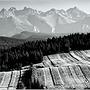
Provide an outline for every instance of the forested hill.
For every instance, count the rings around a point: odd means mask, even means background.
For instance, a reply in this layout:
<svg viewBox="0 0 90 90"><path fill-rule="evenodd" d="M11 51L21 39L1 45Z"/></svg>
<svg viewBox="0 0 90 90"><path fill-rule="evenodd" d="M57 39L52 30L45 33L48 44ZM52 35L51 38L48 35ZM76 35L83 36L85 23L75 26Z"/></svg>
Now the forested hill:
<svg viewBox="0 0 90 90"><path fill-rule="evenodd" d="M81 34L78 33L74 34L69 34L71 35L55 38L53 37L52 39L48 39L44 41L45 40L35 41L29 41L19 45L15 47L10 48L6 50L2 53L0 55L0 70L6 70L19 69L23 66L30 65L37 63L39 63L43 60L43 56L51 54L53 54L67 52L71 51L72 50L81 50L90 49L90 33L85 34Z"/></svg>
<svg viewBox="0 0 90 90"><path fill-rule="evenodd" d="M18 45L22 44L26 42L26 40L21 40L12 38L6 37L0 37L0 51L2 49L6 49L17 46Z"/></svg>

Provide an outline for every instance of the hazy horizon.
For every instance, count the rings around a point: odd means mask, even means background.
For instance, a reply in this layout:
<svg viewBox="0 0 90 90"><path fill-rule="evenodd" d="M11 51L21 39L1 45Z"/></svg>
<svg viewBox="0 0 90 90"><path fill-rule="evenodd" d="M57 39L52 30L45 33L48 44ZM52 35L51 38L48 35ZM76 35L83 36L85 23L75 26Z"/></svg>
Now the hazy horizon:
<svg viewBox="0 0 90 90"><path fill-rule="evenodd" d="M25 6L31 8L43 11L46 11L52 8L59 9L59 10L62 9L66 10L67 9L72 8L76 6L77 7L81 10L82 10L87 13L90 13L90 8L89 10L90 5L89 7L90 0L0 0L0 10L3 8L9 9L10 7L14 7L18 9L23 9Z"/></svg>

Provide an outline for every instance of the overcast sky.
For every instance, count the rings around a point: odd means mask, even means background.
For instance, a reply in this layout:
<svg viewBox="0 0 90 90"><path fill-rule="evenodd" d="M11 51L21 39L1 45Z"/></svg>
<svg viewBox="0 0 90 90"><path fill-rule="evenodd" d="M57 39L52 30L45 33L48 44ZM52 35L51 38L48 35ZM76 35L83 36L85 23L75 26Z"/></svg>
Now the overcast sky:
<svg viewBox="0 0 90 90"><path fill-rule="evenodd" d="M86 11L84 12L90 13L90 0L0 0L0 9L5 8L9 9L7 8L12 7L16 7L17 9L21 9L25 6L33 8L40 10L44 10L45 11L52 8L61 9L66 9L76 6L80 9Z"/></svg>

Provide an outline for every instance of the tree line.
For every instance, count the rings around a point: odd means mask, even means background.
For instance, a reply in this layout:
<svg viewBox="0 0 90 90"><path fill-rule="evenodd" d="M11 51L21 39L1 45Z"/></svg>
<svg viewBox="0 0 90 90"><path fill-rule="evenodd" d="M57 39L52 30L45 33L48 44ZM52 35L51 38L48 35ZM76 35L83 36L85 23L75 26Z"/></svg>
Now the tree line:
<svg viewBox="0 0 90 90"><path fill-rule="evenodd" d="M77 33L73 34L69 34L71 35L60 37L62 36L58 37L54 37L50 39L49 38L46 40L29 41L28 41L22 44L9 48L6 49L2 51L0 51L0 70L8 70L21 69L22 66L30 65L42 62L43 58L43 56L51 54L61 53L65 53L70 51L73 50L81 50L90 49L90 33L84 34L85 33L78 34L80 33Z"/></svg>

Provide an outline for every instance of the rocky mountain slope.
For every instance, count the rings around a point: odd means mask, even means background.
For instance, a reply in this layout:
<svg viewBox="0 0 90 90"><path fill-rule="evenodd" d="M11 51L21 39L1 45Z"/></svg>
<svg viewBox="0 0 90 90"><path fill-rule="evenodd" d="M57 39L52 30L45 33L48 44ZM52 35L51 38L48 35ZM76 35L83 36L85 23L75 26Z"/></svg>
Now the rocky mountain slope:
<svg viewBox="0 0 90 90"><path fill-rule="evenodd" d="M66 10L60 9L62 10L51 9L45 12L40 11L30 8L24 7L24 9L20 10L15 9L17 8L12 7L8 10L7 10L3 8L0 12L0 35L9 36L11 36L19 33L23 31L35 32L42 33L65 33L82 32L89 32L90 26L89 21L90 23L90 19L89 15L82 11L77 8L78 7L71 8L65 11Z"/></svg>

